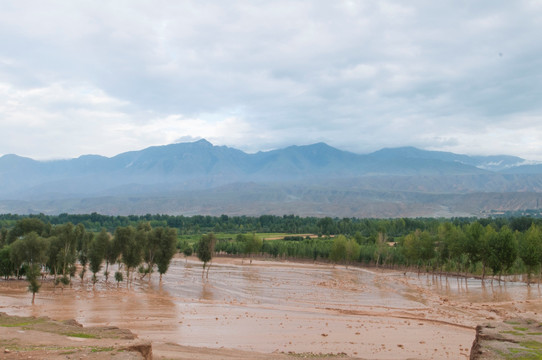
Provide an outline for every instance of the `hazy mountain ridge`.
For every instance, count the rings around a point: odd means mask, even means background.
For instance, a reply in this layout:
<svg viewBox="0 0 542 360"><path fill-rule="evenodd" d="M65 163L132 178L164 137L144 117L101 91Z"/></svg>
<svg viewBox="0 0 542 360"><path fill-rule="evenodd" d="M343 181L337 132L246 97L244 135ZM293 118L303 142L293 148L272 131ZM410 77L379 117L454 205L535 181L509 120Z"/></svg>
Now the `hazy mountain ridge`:
<svg viewBox="0 0 542 360"><path fill-rule="evenodd" d="M406 158L429 159L438 160L448 162L455 162L476 167L481 169L499 172L504 170L511 169L521 166L526 165L527 161L521 158L513 156L505 155L475 156L471 156L447 152L422 150L414 147L402 147L398 148L386 148L378 151L372 154L378 155L382 158L386 158L386 156L393 158Z"/></svg>
<svg viewBox="0 0 542 360"><path fill-rule="evenodd" d="M529 198L524 195L513 197L513 193L542 193L542 164L526 165L526 161L518 157L504 155L490 156L469 156L445 152L421 150L413 147L389 148L362 155L340 150L323 143L293 147L251 154L225 146L215 146L205 140L195 142L150 147L142 150L123 153L110 158L96 155L84 155L74 159L47 161L39 161L14 155L0 157L0 211L8 212L25 208L27 212L66 212L101 211L96 199L106 199L111 206L103 206L102 211L124 213L129 209L134 213L160 212L169 213L190 213L194 210L230 213L275 213L282 211L300 214L362 214L372 216L407 216L404 212L435 214L471 214L503 207L493 200L495 193L508 193L502 204L517 209L527 205ZM463 200L466 206L450 205L450 197ZM461 194L477 194L478 206ZM369 206L362 211L363 204Z"/></svg>

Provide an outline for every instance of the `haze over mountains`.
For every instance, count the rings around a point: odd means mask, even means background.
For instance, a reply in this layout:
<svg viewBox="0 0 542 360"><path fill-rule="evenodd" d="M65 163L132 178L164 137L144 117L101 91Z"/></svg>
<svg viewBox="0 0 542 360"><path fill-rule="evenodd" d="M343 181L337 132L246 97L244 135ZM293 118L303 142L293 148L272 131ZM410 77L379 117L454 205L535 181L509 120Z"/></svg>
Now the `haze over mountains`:
<svg viewBox="0 0 542 360"><path fill-rule="evenodd" d="M38 161L13 155L0 157L0 213L69 213L140 214L150 213L231 215L292 214L303 216L373 217L458 216L481 216L489 211L533 209L542 204L542 164L528 164L524 159L512 156L468 156L444 152L426 151L410 147L386 149L363 155L342 151L322 143L304 146L294 146L272 151L250 154L224 146L214 146L205 140L195 142L172 144L123 153L110 158L94 155L87 155L68 160Z"/></svg>

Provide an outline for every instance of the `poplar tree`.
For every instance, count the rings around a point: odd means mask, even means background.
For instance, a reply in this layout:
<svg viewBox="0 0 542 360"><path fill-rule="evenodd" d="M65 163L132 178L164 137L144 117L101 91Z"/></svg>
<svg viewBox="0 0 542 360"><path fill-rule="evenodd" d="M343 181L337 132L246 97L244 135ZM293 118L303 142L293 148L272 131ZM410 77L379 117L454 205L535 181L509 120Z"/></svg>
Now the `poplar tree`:
<svg viewBox="0 0 542 360"><path fill-rule="evenodd" d="M35 232L31 232L16 240L12 245L12 253L24 264L25 270L26 278L29 283L28 289L32 294L32 306L35 300L35 295L39 290L41 286L39 279L41 272L41 267L47 262L47 257L48 241L45 239L38 236Z"/></svg>
<svg viewBox="0 0 542 360"><path fill-rule="evenodd" d="M162 275L166 273L173 257L177 251L176 247L177 235L176 230L172 228L168 228L158 227L153 230L149 237L153 237L158 239L157 241L155 240L158 244L158 249L156 253L155 259L158 269L160 276L160 282L162 279Z"/></svg>
<svg viewBox="0 0 542 360"><path fill-rule="evenodd" d="M196 252L198 257L203 263L202 279L204 275L207 263L212 261L213 254L217 240L215 235L211 231L211 233L204 235L203 234L197 244ZM208 265L206 278L208 278L208 275L211 264Z"/></svg>
<svg viewBox="0 0 542 360"><path fill-rule="evenodd" d="M518 254L517 243L514 234L508 226L503 226L496 236L491 239L488 245L490 254L489 259L489 265L492 269L494 274L498 274L498 280L501 281L502 272L508 270L514 263Z"/></svg>
<svg viewBox="0 0 542 360"><path fill-rule="evenodd" d="M536 267L540 265L542 256L542 233L538 227L534 224L520 237L519 246L519 255L525 265L527 269L527 283L529 287L531 280L531 275Z"/></svg>

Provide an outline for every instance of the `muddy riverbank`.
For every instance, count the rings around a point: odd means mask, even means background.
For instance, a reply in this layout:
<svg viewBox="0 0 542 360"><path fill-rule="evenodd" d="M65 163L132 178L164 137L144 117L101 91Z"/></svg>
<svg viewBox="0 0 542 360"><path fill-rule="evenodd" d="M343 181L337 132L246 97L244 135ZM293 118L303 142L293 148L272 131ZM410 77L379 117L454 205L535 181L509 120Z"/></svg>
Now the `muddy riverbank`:
<svg viewBox="0 0 542 360"><path fill-rule="evenodd" d="M31 307L25 281L0 281L0 311L20 316L48 316L56 320L74 319L85 326L110 325L130 329L143 340L152 341L154 358L186 358L177 347L213 352L238 351L237 357L275 357L290 353L344 354L354 358L379 359L456 359L467 358L474 338L476 325L491 320L504 320L511 317L539 318L542 311L541 290L536 287L527 288L523 283L483 284L479 280L437 277L384 270L336 267L329 265L263 261L254 261L251 265L241 259L216 258L207 281L201 278L201 262L176 258L161 284L155 274L150 281L135 279L129 287L125 281L118 286L111 278L107 284L102 280L93 287L89 278L83 283L75 278L71 288L53 288L52 282L46 281L36 298L36 305Z"/></svg>

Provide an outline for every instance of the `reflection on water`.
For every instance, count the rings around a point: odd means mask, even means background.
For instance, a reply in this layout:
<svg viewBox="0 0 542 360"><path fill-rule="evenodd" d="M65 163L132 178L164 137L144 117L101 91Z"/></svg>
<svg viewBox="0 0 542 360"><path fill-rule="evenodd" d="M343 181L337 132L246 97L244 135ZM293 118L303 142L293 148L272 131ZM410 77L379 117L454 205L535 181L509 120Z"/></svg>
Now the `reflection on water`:
<svg viewBox="0 0 542 360"><path fill-rule="evenodd" d="M202 286L201 294L200 294L199 298L205 300L212 300L214 299L213 292L213 286L207 282L204 282Z"/></svg>
<svg viewBox="0 0 542 360"><path fill-rule="evenodd" d="M482 280L477 278L449 277L437 275L425 274L418 276L409 274L408 278L411 283L431 290L436 293L454 300L475 303L508 302L515 301L538 300L542 295L542 290L536 284L529 287L523 282L512 281L500 282L496 280L492 281L489 279Z"/></svg>
<svg viewBox="0 0 542 360"><path fill-rule="evenodd" d="M423 306L425 302L417 288L424 288L452 300L477 303L503 302L540 299L542 291L537 285L529 287L520 282L494 282L471 278L437 276L429 274L389 273L384 276L374 272L356 268L312 267L260 266L254 265L213 265L207 279L201 277L202 265L175 259L161 283L155 274L149 282L147 278L141 280L136 276L129 287L124 280L118 289L114 281L100 282L93 286L89 280L82 283L76 278L73 282L73 288L54 288L51 281L45 282L37 298L38 303L62 314L62 318L72 317L87 323L100 323L108 320L113 321L126 317L133 313L145 313L175 311L175 304L182 302L194 302L205 301L242 304L285 305L304 308L311 307L318 308L324 301L327 307L350 309L369 306L408 309ZM0 282L0 294L10 297L5 306L9 307L19 302L23 304L30 296L26 291L26 282L13 280ZM102 313L98 318L92 313Z"/></svg>

